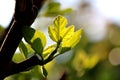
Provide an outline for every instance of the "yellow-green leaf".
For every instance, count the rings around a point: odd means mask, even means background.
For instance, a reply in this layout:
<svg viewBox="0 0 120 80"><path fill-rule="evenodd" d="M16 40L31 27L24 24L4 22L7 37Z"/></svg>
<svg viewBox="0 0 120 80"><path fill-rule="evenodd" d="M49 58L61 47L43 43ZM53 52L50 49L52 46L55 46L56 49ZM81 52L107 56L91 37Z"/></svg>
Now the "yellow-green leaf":
<svg viewBox="0 0 120 80"><path fill-rule="evenodd" d="M82 31L82 29L81 29L77 30L77 31L73 33L69 39L64 39L61 44L60 54L61 53L63 53L71 49L72 48L73 48L77 45L80 40Z"/></svg>
<svg viewBox="0 0 120 80"><path fill-rule="evenodd" d="M58 31L62 31L62 29L64 29L66 27L67 23L67 21L65 17L59 15L59 16L55 18L54 23L55 28L56 27Z"/></svg>
<svg viewBox="0 0 120 80"><path fill-rule="evenodd" d="M64 33L66 28L65 28L67 24L67 22L66 18L62 16L59 16L55 18L53 22L53 25L51 26L49 26L48 30L49 28L49 33L50 37L53 41L57 42L61 41L62 38L64 34L62 33Z"/></svg>
<svg viewBox="0 0 120 80"><path fill-rule="evenodd" d="M59 50L60 53L63 53L67 51L76 46L76 43L77 45L80 40L80 38L82 30L81 29L76 31L75 33L74 30L75 27L72 25L68 27L66 27L67 23L67 19L65 17L61 16L57 16L54 20L52 25L50 26L49 26L48 30L49 28L49 33L50 37L53 41L57 42L57 45L60 45Z"/></svg>
<svg viewBox="0 0 120 80"><path fill-rule="evenodd" d="M61 47L59 53L60 51L60 55L61 54L70 50L72 48L70 47Z"/></svg>
<svg viewBox="0 0 120 80"><path fill-rule="evenodd" d="M74 32L74 26L72 26L74 25L70 26L64 30L66 31L64 32L63 33L63 41L67 40L72 37L72 36Z"/></svg>
<svg viewBox="0 0 120 80"><path fill-rule="evenodd" d="M73 35L69 42L71 47L72 48L76 46L77 43L78 45L78 41L79 42L81 37L82 29L80 29L76 31Z"/></svg>
<svg viewBox="0 0 120 80"><path fill-rule="evenodd" d="M50 37L53 41L58 42L58 36L55 30L52 26L49 26L48 28L48 32Z"/></svg>
<svg viewBox="0 0 120 80"><path fill-rule="evenodd" d="M54 23L55 30L58 32L59 41L61 39L63 30L64 30L67 24L67 22L66 18L62 16L57 16L59 17L56 17L53 23Z"/></svg>
<svg viewBox="0 0 120 80"><path fill-rule="evenodd" d="M45 57L54 51L57 45L55 43L54 45L48 46L43 52L43 56Z"/></svg>

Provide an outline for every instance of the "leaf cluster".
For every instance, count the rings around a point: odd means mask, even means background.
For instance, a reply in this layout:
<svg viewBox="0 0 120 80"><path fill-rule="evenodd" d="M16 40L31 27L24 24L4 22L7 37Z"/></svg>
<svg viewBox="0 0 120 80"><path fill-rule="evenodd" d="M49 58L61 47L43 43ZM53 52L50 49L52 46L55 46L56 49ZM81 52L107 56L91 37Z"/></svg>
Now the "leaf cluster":
<svg viewBox="0 0 120 80"><path fill-rule="evenodd" d="M51 39L56 43L51 45L52 46L45 47L46 45L46 41L47 43L46 37L43 32L39 31L41 30L36 30L32 28L26 27L23 29L23 35L26 42L30 45L33 50L35 54L37 54L42 58L43 62L42 70L41 70L43 74L46 78L47 75L47 72L45 68L44 69L44 64L48 63L49 62L55 58L57 56L61 54L65 53L65 52L70 50L76 46L80 40L82 31L82 29L80 29L76 31L73 29L75 28L74 25L73 25L66 27L67 25L67 20L65 17L58 15L60 16L58 16L54 19L52 24L50 26L49 24L48 31L49 35ZM20 50L25 56L25 58L27 58L29 53L27 52L29 52L25 43L23 42L21 42L20 47L19 45Z"/></svg>

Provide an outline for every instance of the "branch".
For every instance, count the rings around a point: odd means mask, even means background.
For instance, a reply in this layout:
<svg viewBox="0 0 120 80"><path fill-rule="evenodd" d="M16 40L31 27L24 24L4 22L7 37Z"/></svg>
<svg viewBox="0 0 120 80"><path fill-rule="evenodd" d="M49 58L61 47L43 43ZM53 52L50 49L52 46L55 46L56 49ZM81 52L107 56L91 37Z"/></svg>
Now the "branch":
<svg viewBox="0 0 120 80"><path fill-rule="evenodd" d="M23 27L23 25L14 21L11 27L7 33L2 44L0 48L0 64L4 64L4 66L10 62L17 47L22 38L21 27L22 25Z"/></svg>
<svg viewBox="0 0 120 80"><path fill-rule="evenodd" d="M12 71L9 71L12 73L9 75L14 74L25 71L32 69L30 68L36 65L43 65L43 61L41 57L38 55L36 54L34 55L28 59L20 63L13 63L12 67Z"/></svg>
<svg viewBox="0 0 120 80"><path fill-rule="evenodd" d="M12 63L10 63L6 66L5 67L6 70L4 70L4 67L1 71L0 69L0 79L2 79L3 77L3 79L7 76L8 76L21 72L30 70L31 68L32 67L36 65L43 65L44 64L42 58L38 55L36 54L26 60L22 62L18 63L10 62ZM7 67L9 68L6 68Z"/></svg>
<svg viewBox="0 0 120 80"><path fill-rule="evenodd" d="M1 45L0 46L0 79L4 79L6 76L20 72L21 72L27 69L32 66L37 65L43 65L39 63L43 63L41 62L41 58L37 58L39 57L36 55L35 55L28 59L20 63L14 63L12 62L12 58L21 40L23 36L22 34L22 30L24 26L30 26L34 21L37 16L38 12L38 9L40 9L45 1L46 0L16 0L16 4L14 17L12 21L13 21L8 29L8 33L7 31L6 34L3 40Z"/></svg>
<svg viewBox="0 0 120 80"><path fill-rule="evenodd" d="M44 62L44 64L45 64L51 61L55 58L55 54L56 54L60 45L60 41L59 43L58 41L57 46L55 49L48 57Z"/></svg>

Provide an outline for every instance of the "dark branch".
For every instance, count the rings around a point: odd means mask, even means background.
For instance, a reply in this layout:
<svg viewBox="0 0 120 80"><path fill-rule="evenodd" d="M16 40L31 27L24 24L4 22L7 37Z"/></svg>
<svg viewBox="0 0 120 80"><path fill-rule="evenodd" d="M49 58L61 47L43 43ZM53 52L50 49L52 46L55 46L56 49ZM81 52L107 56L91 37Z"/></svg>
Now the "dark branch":
<svg viewBox="0 0 120 80"><path fill-rule="evenodd" d="M10 62L11 62L11 60L16 49L18 45L22 38L21 27L22 25L23 27L23 25L14 21L13 24L6 35L0 49L0 64L5 64L2 66L4 66Z"/></svg>
<svg viewBox="0 0 120 80"><path fill-rule="evenodd" d="M43 61L41 57L38 55L36 54L26 60L22 62L18 63L11 62L6 66L3 68L2 69L1 71L0 69L0 80L3 78L5 78L7 76L15 74L21 72L30 70L31 68L32 67L36 65L43 65ZM4 70L5 69L7 70Z"/></svg>
<svg viewBox="0 0 120 80"><path fill-rule="evenodd" d="M1 80L10 75L13 74L24 71L29 68L36 65L42 65L42 61L41 58L40 58L36 55L35 55L28 59L20 63L16 63L12 62L12 58L15 52L15 51L19 44L23 36L22 33L22 28L25 26L30 26L34 21L37 16L38 12L38 8L39 9L42 7L43 3L45 0L16 0L16 2L15 13L11 24L10 24L8 29L3 40L1 45L0 46L0 80Z"/></svg>

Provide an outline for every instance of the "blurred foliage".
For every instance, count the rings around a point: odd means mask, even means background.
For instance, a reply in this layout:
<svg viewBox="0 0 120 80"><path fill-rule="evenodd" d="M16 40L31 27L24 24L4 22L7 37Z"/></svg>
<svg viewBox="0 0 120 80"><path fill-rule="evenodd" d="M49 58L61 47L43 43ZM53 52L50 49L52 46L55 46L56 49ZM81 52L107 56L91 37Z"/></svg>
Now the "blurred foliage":
<svg viewBox="0 0 120 80"><path fill-rule="evenodd" d="M120 80L120 75L119 77L120 72L120 35L119 37L120 31L120 26L115 24L111 24L107 25L107 33L106 38L98 42L90 42L90 41L86 35L87 34L83 33L81 40L79 43L72 52L68 52L68 53L62 55L51 62L45 65L45 67L49 73L47 79L44 79L41 72L40 67L36 66L29 71L20 73L9 77L4 80ZM72 11L69 9L61 10L60 8L60 4L58 3L49 3L49 4L45 12L45 15L48 16L54 16L60 14L61 14ZM18 53L16 55L15 53L13 60L17 62L24 60L24 57L22 58L19 57L24 55ZM27 45L29 55L28 56L32 55L33 51L34 52L30 47L30 45ZM70 59L66 61L66 59L69 57L70 57ZM115 55L115 53L119 53L118 55ZM116 48L119 49L119 50L115 50ZM1 30L3 28L0 28L0 32ZM113 54L111 57L110 55L113 53ZM69 56L67 54L71 54ZM62 62L63 61L65 62Z"/></svg>
<svg viewBox="0 0 120 80"><path fill-rule="evenodd" d="M3 26L0 25L0 42L2 38L2 35L5 29L4 30Z"/></svg>
<svg viewBox="0 0 120 80"><path fill-rule="evenodd" d="M4 29L0 24L0 32L4 30Z"/></svg>
<svg viewBox="0 0 120 80"><path fill-rule="evenodd" d="M43 15L46 16L50 16L48 17L53 16L57 16L59 14L60 15L64 15L69 13L73 11L72 10L71 8L63 9L62 11L61 6L61 4L57 2L49 2L47 7L46 7L45 11Z"/></svg>
<svg viewBox="0 0 120 80"><path fill-rule="evenodd" d="M2 35L2 34L4 30L4 29L0 24L0 35Z"/></svg>

